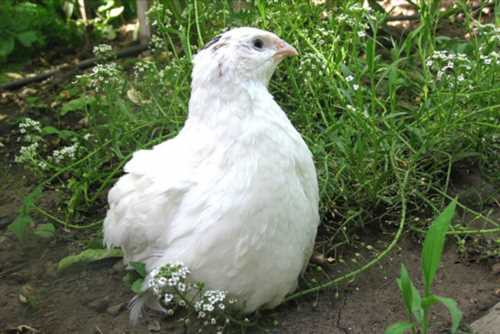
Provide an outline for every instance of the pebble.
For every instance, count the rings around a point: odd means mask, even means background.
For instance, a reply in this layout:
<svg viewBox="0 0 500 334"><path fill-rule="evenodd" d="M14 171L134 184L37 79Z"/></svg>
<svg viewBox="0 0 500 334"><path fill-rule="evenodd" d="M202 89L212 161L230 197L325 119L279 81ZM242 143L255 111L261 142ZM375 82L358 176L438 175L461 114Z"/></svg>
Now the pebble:
<svg viewBox="0 0 500 334"><path fill-rule="evenodd" d="M151 332L159 332L161 329L160 323L156 320L155 320L148 324L148 331Z"/></svg>
<svg viewBox="0 0 500 334"><path fill-rule="evenodd" d="M492 308L491 308L489 312L481 318L472 323L471 327L474 331L474 333L489 334L499 334L498 330L500 327L500 303L499 303Z"/></svg>
<svg viewBox="0 0 500 334"><path fill-rule="evenodd" d="M500 274L500 263L497 263L493 265L491 271L492 269L492 273L496 275L499 274Z"/></svg>
<svg viewBox="0 0 500 334"><path fill-rule="evenodd" d="M112 267L112 271L115 273L120 273L124 272L125 268L123 262L121 261L117 261Z"/></svg>
<svg viewBox="0 0 500 334"><path fill-rule="evenodd" d="M125 309L125 303L122 303L118 304L108 307L106 310L107 313L113 316L117 316L122 311Z"/></svg>
<svg viewBox="0 0 500 334"><path fill-rule="evenodd" d="M93 310L100 313L105 311L108 308L109 304L109 297L104 297L106 298L95 300L93 301L88 304L88 307Z"/></svg>
<svg viewBox="0 0 500 334"><path fill-rule="evenodd" d="M8 276L17 283L19 284L23 284L27 283L30 279L31 278L31 274L29 272L23 271L25 272L21 271L19 272L15 272Z"/></svg>

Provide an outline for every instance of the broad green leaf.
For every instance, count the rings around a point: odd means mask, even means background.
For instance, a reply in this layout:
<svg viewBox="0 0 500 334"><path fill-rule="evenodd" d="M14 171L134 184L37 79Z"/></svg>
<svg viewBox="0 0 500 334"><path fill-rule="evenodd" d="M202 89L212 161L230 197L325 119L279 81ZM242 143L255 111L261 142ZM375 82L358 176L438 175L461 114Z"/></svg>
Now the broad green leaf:
<svg viewBox="0 0 500 334"><path fill-rule="evenodd" d="M123 256L121 250L116 248L112 249L88 249L84 251L77 255L68 256L59 261L58 266L58 271L63 271L75 265L82 265L101 260L108 258L117 258Z"/></svg>
<svg viewBox="0 0 500 334"><path fill-rule="evenodd" d="M429 292L434 278L440 263L445 241L447 231L450 223L454 215L456 206L456 200L453 200L447 207L434 221L428 231L425 238L421 257L422 261L422 269L426 296Z"/></svg>
<svg viewBox="0 0 500 334"><path fill-rule="evenodd" d="M433 295L433 296L437 301L441 303L447 307L452 319L452 326L451 333L454 334L456 333L459 327L462 317L462 313L457 304L456 301L450 298Z"/></svg>
<svg viewBox="0 0 500 334"><path fill-rule="evenodd" d="M385 330L384 334L401 334L405 333L413 328L415 326L411 323L405 322L397 322L390 326Z"/></svg>
<svg viewBox="0 0 500 334"><path fill-rule="evenodd" d="M401 291L404 302L409 314L412 314L419 323L423 318L423 309L422 309L420 293L418 291L415 287L410 278L406 268L402 263L401 268L400 277L397 281L399 287Z"/></svg>
<svg viewBox="0 0 500 334"><path fill-rule="evenodd" d="M4 38L0 39L0 57L5 57L9 55L14 49L14 39L11 37L7 37L9 38Z"/></svg>
<svg viewBox="0 0 500 334"><path fill-rule="evenodd" d="M89 105L95 101L95 97L89 96L84 95L84 96L74 99L66 103L61 109L60 114L64 115L69 112L83 110Z"/></svg>
<svg viewBox="0 0 500 334"><path fill-rule="evenodd" d="M48 223L46 224L40 224L35 228L34 233L36 235L43 238L50 238L54 236L55 232L55 226L52 224Z"/></svg>
<svg viewBox="0 0 500 334"><path fill-rule="evenodd" d="M40 39L40 36L34 31L26 31L16 35L16 39L24 46L26 47L30 47L33 43Z"/></svg>
<svg viewBox="0 0 500 334"><path fill-rule="evenodd" d="M146 272L145 265L143 262L129 262L129 264L141 277L145 277L146 276Z"/></svg>
<svg viewBox="0 0 500 334"><path fill-rule="evenodd" d="M51 126L46 126L42 128L42 134L47 135L58 134L59 132L60 131L56 128Z"/></svg>
<svg viewBox="0 0 500 334"><path fill-rule="evenodd" d="M135 293L138 294L142 292L142 288L144 280L141 277L133 282L131 286L131 290Z"/></svg>

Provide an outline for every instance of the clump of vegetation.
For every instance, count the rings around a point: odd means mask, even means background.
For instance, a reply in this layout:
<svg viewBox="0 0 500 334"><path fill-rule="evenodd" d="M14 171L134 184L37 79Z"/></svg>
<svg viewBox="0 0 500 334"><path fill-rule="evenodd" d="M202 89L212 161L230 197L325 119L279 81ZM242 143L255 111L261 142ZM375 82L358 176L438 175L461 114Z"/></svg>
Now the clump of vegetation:
<svg viewBox="0 0 500 334"><path fill-rule="evenodd" d="M437 11L438 1L421 1L416 4L421 19L414 30L400 38L389 34L385 28L387 13L364 8L355 0L321 4L305 1L287 2L279 1L246 3L236 8L231 1L179 3L179 1L154 1L149 14L155 32L151 42L152 55L135 62L116 62L108 46L95 49L100 63L63 90L57 98L53 107L47 107L55 116L50 120L22 121L19 130L24 150L19 152L17 161L36 173L43 181L38 189L57 190L65 200L56 212L38 206L35 195L21 209L22 218L11 224L11 230L27 232L33 223L28 217L35 212L56 224L79 229L98 226L105 213L107 191L121 174L123 165L136 150L150 147L176 135L185 120L190 90L191 59L198 49L228 26L254 26L275 32L297 48L301 56L278 68L270 86L271 92L304 137L314 156L320 183L322 223L317 244L318 251L332 257L339 246L351 243L354 232L368 224L385 227L401 222L393 247L403 229L424 230L429 220L421 219L404 224L406 216L430 217L448 202L452 171L459 162L471 160L480 167L483 176L490 184L499 185L500 122L498 115L500 103L500 58L498 52L500 33L497 28L474 17L466 1L460 0L446 12ZM460 27L469 38L441 36L438 31L439 24L459 10L465 14ZM471 228L456 221L449 227L453 233L468 234ZM486 232L499 231L498 224L486 219L491 228ZM427 289L424 298L433 298ZM408 285L402 275L400 283Z"/></svg>
<svg viewBox="0 0 500 334"><path fill-rule="evenodd" d="M18 55L45 47L48 43L57 44L76 45L81 39L82 34L77 27L76 22L68 23L65 19L62 5L53 0L36 1L23 1L5 0L0 3L0 63L7 59L8 56L14 53Z"/></svg>
<svg viewBox="0 0 500 334"><path fill-rule="evenodd" d="M348 229L371 222L390 223L399 215L401 204L399 181L408 172L405 194L409 209L420 214L443 207L453 165L464 159L474 159L490 182L498 182L498 124L499 93L496 83L500 66L498 49L499 32L492 26L484 25L467 14L463 27L470 35L470 40L446 38L435 34L441 14L431 14L432 8L422 3L419 14L429 18L422 21L417 29L400 41L381 33L386 16L379 12L361 7L354 1L346 1L336 7L300 2L290 5L277 2L264 6L261 2L236 10L228 3L191 3L184 7L157 0L149 12L156 31L153 40L155 56L136 62L131 71L103 57L101 63L60 94L56 124L41 124L34 135L55 140L59 145L48 145L37 160L28 158L30 151L20 152L18 162L51 179L50 186L63 189L69 199L64 210L65 223L81 220L77 216L103 206L108 188L120 174L122 165L136 149L148 147L175 135L182 125L186 115L192 54L226 26L251 25L274 31L299 49L302 56L279 69L271 84L271 90L305 138L315 157L320 181L325 238L343 221ZM55 152L64 157L64 163L50 158ZM79 125L67 129L70 120ZM66 153L77 142L79 148ZM302 15L286 15L291 11Z"/></svg>
<svg viewBox="0 0 500 334"><path fill-rule="evenodd" d="M454 201L447 207L439 217L437 217L428 231L425 238L421 257L424 288L424 293L423 298L413 283L404 264L401 265L401 272L400 277L397 282L403 298L404 304L408 314L408 322L399 322L392 325L385 331L385 334L401 334L410 331L414 333L428 334L430 325L430 307L434 304L441 303L447 307L451 315L452 321L451 334L456 333L459 327L462 315L458 307L456 302L452 299L435 295L431 293L432 284L439 267L448 229L455 212L456 202Z"/></svg>

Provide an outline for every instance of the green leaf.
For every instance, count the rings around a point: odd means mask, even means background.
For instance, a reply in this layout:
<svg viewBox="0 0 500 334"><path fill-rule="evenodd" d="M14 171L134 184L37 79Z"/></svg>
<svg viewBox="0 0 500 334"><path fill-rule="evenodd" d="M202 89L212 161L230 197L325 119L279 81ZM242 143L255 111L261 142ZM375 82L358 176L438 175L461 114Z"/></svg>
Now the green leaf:
<svg viewBox="0 0 500 334"><path fill-rule="evenodd" d="M108 258L118 258L123 256L120 249L115 248L113 249L88 249L84 251L77 255L68 256L59 261L58 266L58 271L63 271L73 266L78 265L82 265L101 260Z"/></svg>
<svg viewBox="0 0 500 334"><path fill-rule="evenodd" d="M403 298L404 302L409 314L413 314L417 322L421 322L423 318L423 309L422 309L420 293L418 291L415 287L410 278L406 268L402 263L401 268L400 277L397 281L399 287Z"/></svg>
<svg viewBox="0 0 500 334"><path fill-rule="evenodd" d="M432 297L447 307L452 319L452 324L451 333L454 334L456 333L459 327L462 317L462 313L457 304L456 301L450 298L433 295Z"/></svg>
<svg viewBox="0 0 500 334"><path fill-rule="evenodd" d="M56 230L54 225L49 223L45 224L40 224L35 228L34 233L36 235L43 238L50 238L54 236Z"/></svg>
<svg viewBox="0 0 500 334"><path fill-rule="evenodd" d="M139 278L132 283L131 288L132 291L137 294L141 293L142 291L143 282L144 282L143 278Z"/></svg>
<svg viewBox="0 0 500 334"><path fill-rule="evenodd" d="M385 330L384 334L402 334L412 329L415 326L411 323L405 322L397 322L392 325Z"/></svg>
<svg viewBox="0 0 500 334"><path fill-rule="evenodd" d="M73 138L78 136L78 133L74 131L68 130L60 130L54 127L50 126L46 126L42 128L41 133L44 135L56 135L62 139L67 140L69 140Z"/></svg>
<svg viewBox="0 0 500 334"><path fill-rule="evenodd" d="M22 45L26 47L30 47L33 43L39 40L40 40L40 36L34 31L26 31L15 35L17 36L16 37L16 38Z"/></svg>
<svg viewBox="0 0 500 334"><path fill-rule="evenodd" d="M64 115L69 112L76 111L85 110L86 107L91 104L95 101L95 97L91 96L88 96L84 95L84 96L74 99L66 103L61 109L60 114Z"/></svg>
<svg viewBox="0 0 500 334"><path fill-rule="evenodd" d="M129 264L141 277L145 277L146 276L146 272L145 265L143 262L129 262Z"/></svg>
<svg viewBox="0 0 500 334"><path fill-rule="evenodd" d="M107 16L110 18L113 18L118 16L121 15L124 9L124 7L122 6L118 7L117 7L110 10Z"/></svg>
<svg viewBox="0 0 500 334"><path fill-rule="evenodd" d="M34 223L30 215L26 213L20 213L16 218L13 223L12 223L8 226L8 230L16 235L17 239L21 241L23 241L26 235L29 230L29 226L33 224Z"/></svg>
<svg viewBox="0 0 500 334"><path fill-rule="evenodd" d="M447 231L450 223L454 215L456 206L456 200L453 200L448 206L434 221L432 225L427 232L422 251L422 269L424 281L424 287L427 296L429 294L432 283L440 263L445 241Z"/></svg>
<svg viewBox="0 0 500 334"><path fill-rule="evenodd" d="M6 38L1 38L0 41L0 57L5 57L9 55L14 49L14 40L12 37L8 37Z"/></svg>
<svg viewBox="0 0 500 334"><path fill-rule="evenodd" d="M34 206L34 202L41 196L42 190L40 186L38 186L27 196L23 199L23 203L14 222L9 225L8 228L9 231L15 234L19 241L23 241L25 237L29 230L29 227L34 223L30 215L30 212Z"/></svg>

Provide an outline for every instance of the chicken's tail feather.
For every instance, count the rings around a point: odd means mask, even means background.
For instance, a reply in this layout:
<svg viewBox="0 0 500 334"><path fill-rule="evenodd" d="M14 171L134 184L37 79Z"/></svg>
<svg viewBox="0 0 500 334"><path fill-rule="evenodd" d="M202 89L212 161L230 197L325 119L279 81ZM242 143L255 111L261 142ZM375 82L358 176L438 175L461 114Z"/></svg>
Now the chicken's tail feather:
<svg viewBox="0 0 500 334"><path fill-rule="evenodd" d="M130 301L128 305L129 309L129 316L130 322L134 327L138 322L142 318L143 314L144 306L162 313L166 313L166 311L160 304L158 300L154 295L151 290L146 290L140 294L133 297Z"/></svg>

